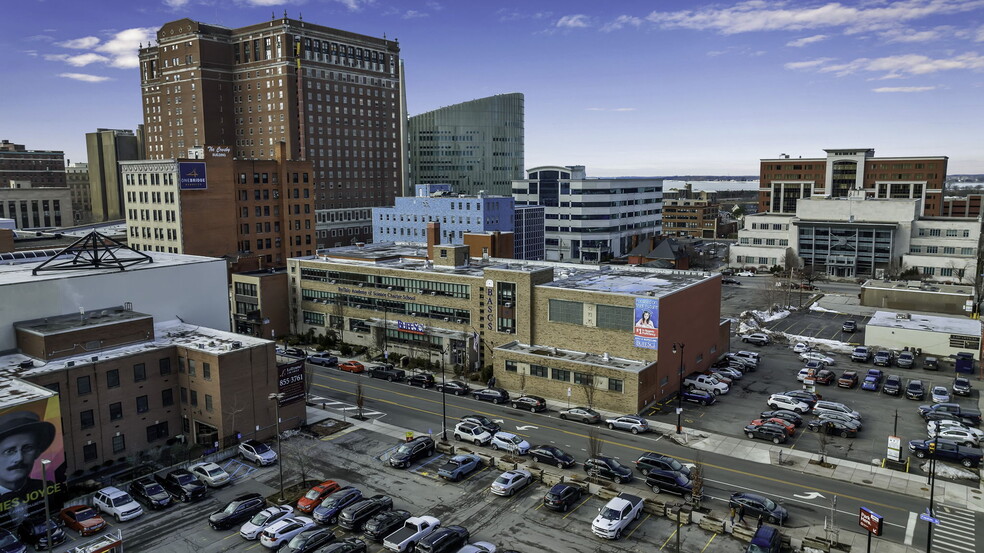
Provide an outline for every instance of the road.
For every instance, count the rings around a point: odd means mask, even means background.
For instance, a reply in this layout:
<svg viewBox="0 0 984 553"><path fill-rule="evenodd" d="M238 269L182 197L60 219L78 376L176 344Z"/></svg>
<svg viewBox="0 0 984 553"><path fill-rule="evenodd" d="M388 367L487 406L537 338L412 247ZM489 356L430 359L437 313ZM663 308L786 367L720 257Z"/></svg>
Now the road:
<svg viewBox="0 0 984 553"><path fill-rule="evenodd" d="M835 525L843 531L858 531L858 508L865 506L885 517L885 539L895 542L920 545L926 541L926 523L918 522L918 514L925 510L928 501L873 487L864 487L787 469L704 452L699 460L706 468L705 498L719 502L708 506L722 511L723 504L733 491L746 490L755 491L779 500L790 510L790 526L821 525L831 511L831 500L836 496ZM442 394L397 383L391 383L317 367L314 372L311 393L337 403L342 409L352 406L357 382L362 382L364 409L390 423L439 436L442 430ZM549 443L567 450L581 460L586 457L590 427L559 419L555 414L535 414L450 395L446 397L447 425L450 430L459 417L469 413L478 413L503 422L504 429L523 436L533 444ZM644 451L656 451L693 463L694 451L654 435L634 435L598 427L605 454L630 464ZM967 553L984 550L984 541L974 530L984 515L971 512L970 517L956 506L952 506L953 515L948 514L941 527L952 526L964 532L962 544L975 544ZM955 548L933 547L938 552L965 553L956 543Z"/></svg>

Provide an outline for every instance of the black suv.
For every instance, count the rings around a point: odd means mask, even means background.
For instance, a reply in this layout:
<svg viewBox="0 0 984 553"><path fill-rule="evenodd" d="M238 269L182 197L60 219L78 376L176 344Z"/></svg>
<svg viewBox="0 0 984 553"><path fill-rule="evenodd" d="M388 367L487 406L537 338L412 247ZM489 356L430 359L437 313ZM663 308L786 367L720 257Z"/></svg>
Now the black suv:
<svg viewBox="0 0 984 553"><path fill-rule="evenodd" d="M519 397L512 400L512 405L514 408L528 410L532 412L545 411L547 408L546 400L542 397L531 395L526 395Z"/></svg>
<svg viewBox="0 0 984 553"><path fill-rule="evenodd" d="M468 530L462 526L452 525L451 526L443 527L437 529L417 543L415 549L415 553L452 553L457 551L466 544L470 535Z"/></svg>
<svg viewBox="0 0 984 553"><path fill-rule="evenodd" d="M393 505L393 501L391 497L384 495L376 495L371 498L362 500L347 507L341 511L338 521L339 526L347 530L354 531L360 531L367 520L382 511L392 509Z"/></svg>
<svg viewBox="0 0 984 553"><path fill-rule="evenodd" d="M204 498L207 493L207 487L195 476L189 471L185 469L175 469L167 474L165 477L155 476L156 481L176 500L180 500L186 502L196 501Z"/></svg>
<svg viewBox="0 0 984 553"><path fill-rule="evenodd" d="M130 486L129 491L131 496L153 510L162 509L172 504L172 499L170 495L159 483L148 477L144 477L133 482Z"/></svg>
<svg viewBox="0 0 984 553"><path fill-rule="evenodd" d="M428 436L419 436L407 442L400 444L389 460L391 466L399 468L408 468L415 461L422 458L432 456L435 450L435 442Z"/></svg>
<svg viewBox="0 0 984 553"><path fill-rule="evenodd" d="M482 415L472 414L461 417L461 421L474 422L493 435L500 431L501 429L500 425L494 422L490 419Z"/></svg>
<svg viewBox="0 0 984 553"><path fill-rule="evenodd" d="M327 528L314 528L301 532L292 538L278 550L278 553L313 553L322 547L338 540L333 531Z"/></svg>
<svg viewBox="0 0 984 553"><path fill-rule="evenodd" d="M776 444L784 443L789 438L785 429L777 425L767 423L760 425L748 425L744 427L744 432L748 438L758 438L771 441Z"/></svg>
<svg viewBox="0 0 984 553"><path fill-rule="evenodd" d="M411 515L410 511L402 510L392 510L384 512L378 513L365 522L363 536L370 540L379 542L398 529L402 528L405 522Z"/></svg>
<svg viewBox="0 0 984 553"><path fill-rule="evenodd" d="M646 477L646 486L652 489L654 494L658 494L663 491L684 496L692 494L692 482L688 477L679 472L663 470L652 470Z"/></svg>
<svg viewBox="0 0 984 553"><path fill-rule="evenodd" d="M434 386L436 381L432 373L419 373L407 377L407 384L411 386L419 386L423 388L429 388Z"/></svg>
<svg viewBox="0 0 984 553"><path fill-rule="evenodd" d="M209 524L213 530L224 530L245 522L261 511L266 508L266 500L258 493L249 493L235 498L227 504L222 510L212 513L209 517Z"/></svg>
<svg viewBox="0 0 984 553"><path fill-rule="evenodd" d="M405 371L401 369L396 369L393 365L388 364L384 365L378 365L370 367L367 372L369 377L374 378L384 379L391 382L396 381L400 381L404 379L406 375Z"/></svg>
<svg viewBox="0 0 984 553"><path fill-rule="evenodd" d="M651 452L648 452L641 455L635 462L637 468L643 475L647 475L654 470L672 471L679 472L689 478L691 472L689 467L672 457Z"/></svg>
<svg viewBox="0 0 984 553"><path fill-rule="evenodd" d="M584 463L584 468L588 475L611 480L615 483L626 483L632 480L633 475L630 469L613 458L600 456L587 459Z"/></svg>
<svg viewBox="0 0 984 553"><path fill-rule="evenodd" d="M900 394L902 385L902 380L900 376L896 375L889 375L886 379L881 391L886 394L898 396Z"/></svg>
<svg viewBox="0 0 984 553"><path fill-rule="evenodd" d="M561 483L553 486L543 498L543 505L552 510L565 512L578 501L582 497L584 492L581 487L569 484Z"/></svg>
<svg viewBox="0 0 984 553"><path fill-rule="evenodd" d="M911 380L906 388L906 393L905 391L906 398L914 400L922 400L925 396L925 386L921 380Z"/></svg>
<svg viewBox="0 0 984 553"><path fill-rule="evenodd" d="M59 545L67 540L67 536L65 532L57 521L52 519L47 519L41 518L33 518L23 521L18 528L18 536L23 543L33 546L38 551L49 550ZM50 528L52 548L47 547L47 536Z"/></svg>

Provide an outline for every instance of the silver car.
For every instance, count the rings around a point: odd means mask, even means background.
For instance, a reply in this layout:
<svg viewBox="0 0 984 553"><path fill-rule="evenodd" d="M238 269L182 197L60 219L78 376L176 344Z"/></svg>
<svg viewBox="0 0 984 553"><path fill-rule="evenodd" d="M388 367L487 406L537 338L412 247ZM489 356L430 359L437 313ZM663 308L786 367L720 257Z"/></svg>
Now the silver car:
<svg viewBox="0 0 984 553"><path fill-rule="evenodd" d="M651 429L646 419L642 417L634 415L625 415L612 419L608 419L606 423L609 429L618 429L631 431L634 435L643 432L647 432Z"/></svg>
<svg viewBox="0 0 984 553"><path fill-rule="evenodd" d="M601 415L589 407L573 407L560 411L560 418L565 420L570 419L590 424L594 424L601 421Z"/></svg>
<svg viewBox="0 0 984 553"><path fill-rule="evenodd" d="M524 487L532 481L532 476L530 472L522 469L518 469L505 472L496 479L491 486L491 492L496 495L505 496L511 496Z"/></svg>

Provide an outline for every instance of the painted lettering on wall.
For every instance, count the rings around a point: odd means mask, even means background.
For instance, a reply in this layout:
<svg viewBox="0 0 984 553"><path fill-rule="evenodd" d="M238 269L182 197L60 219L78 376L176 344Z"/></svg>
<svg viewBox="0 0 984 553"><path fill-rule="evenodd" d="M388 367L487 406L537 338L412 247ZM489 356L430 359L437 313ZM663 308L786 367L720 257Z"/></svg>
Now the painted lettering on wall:
<svg viewBox="0 0 984 553"><path fill-rule="evenodd" d="M215 157L217 158L224 157L228 157L231 152L231 148L228 146L206 146L207 151L211 157Z"/></svg>
<svg viewBox="0 0 984 553"><path fill-rule="evenodd" d="M426 326L422 324L418 323L397 320L398 329L407 332L417 334L426 334Z"/></svg>
<svg viewBox="0 0 984 553"><path fill-rule="evenodd" d="M488 286L486 289L486 320L487 330L493 330L493 325L495 321L495 314L496 316L494 297L494 287Z"/></svg>

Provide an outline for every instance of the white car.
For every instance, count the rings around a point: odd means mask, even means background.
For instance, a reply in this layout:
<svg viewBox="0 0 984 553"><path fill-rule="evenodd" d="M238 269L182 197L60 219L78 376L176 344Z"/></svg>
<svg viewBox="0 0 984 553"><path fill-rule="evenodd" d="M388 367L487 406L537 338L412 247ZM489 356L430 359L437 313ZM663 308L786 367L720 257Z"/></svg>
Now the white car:
<svg viewBox="0 0 984 553"><path fill-rule="evenodd" d="M241 456L245 459L253 462L258 465L262 466L271 465L277 461L277 453L265 443L250 439L240 443L238 448Z"/></svg>
<svg viewBox="0 0 984 553"><path fill-rule="evenodd" d="M513 454L522 455L527 454L530 448L530 444L525 440L514 434L506 432L497 432L492 438L490 445L493 450L497 450L501 449Z"/></svg>
<svg viewBox="0 0 984 553"><path fill-rule="evenodd" d="M787 410L802 414L810 411L810 408L808 404L791 397L780 394L772 394L767 403L772 410Z"/></svg>
<svg viewBox="0 0 984 553"><path fill-rule="evenodd" d="M488 445L492 439L492 434L475 422L463 421L457 424L454 429L453 436L455 440L461 440L470 442L476 445Z"/></svg>
<svg viewBox="0 0 984 553"><path fill-rule="evenodd" d="M300 516L296 517L288 517L266 528L260 535L260 543L266 547L273 549L277 549L299 533L316 527L316 523L311 518Z"/></svg>
<svg viewBox="0 0 984 553"><path fill-rule="evenodd" d="M231 475L215 463L208 462L204 463L198 463L189 467L189 471L205 484L211 487L221 487L231 482Z"/></svg>
<svg viewBox="0 0 984 553"><path fill-rule="evenodd" d="M927 423L927 432L930 438L934 437L934 435L938 422L939 428L944 429L954 428L966 431L976 437L978 441L984 441L984 430L976 428L970 427L956 420L941 419L936 421L931 421Z"/></svg>
<svg viewBox="0 0 984 553"><path fill-rule="evenodd" d="M497 549L495 545L488 542L479 541L465 545L456 552L459 553L496 553Z"/></svg>
<svg viewBox="0 0 984 553"><path fill-rule="evenodd" d="M797 342L793 348L793 352L798 354L812 351L812 347L803 342Z"/></svg>
<svg viewBox="0 0 984 553"><path fill-rule="evenodd" d="M968 447L979 447L981 438L973 433L968 429L964 429L956 427L944 427L939 430L938 437L942 439L952 440ZM928 437L932 439L937 437L935 428L928 430Z"/></svg>
<svg viewBox="0 0 984 553"><path fill-rule="evenodd" d="M743 270L745 271L740 271L736 273L736 276L743 277L754 277L756 274L756 272L748 270Z"/></svg>
<svg viewBox="0 0 984 553"><path fill-rule="evenodd" d="M799 358L804 361L809 361L813 360L818 361L828 366L835 365L835 361L834 359L819 352L811 351L800 353Z"/></svg>
<svg viewBox="0 0 984 553"><path fill-rule="evenodd" d="M114 516L117 522L126 521L136 518L144 513L142 506L138 503L127 493L115 487L107 487L101 489L94 494L93 499L94 507L100 512Z"/></svg>
<svg viewBox="0 0 984 553"><path fill-rule="evenodd" d="M505 472L498 477L491 485L491 492L496 495L505 496L511 496L527 485L532 481L532 476L530 472L522 469L518 469Z"/></svg>
<svg viewBox="0 0 984 553"><path fill-rule="evenodd" d="M805 382L806 378L809 376L811 372L815 373L814 369L808 368L802 368L798 373L796 378L800 382Z"/></svg>
<svg viewBox="0 0 984 553"><path fill-rule="evenodd" d="M267 508L253 516L249 521L242 525L240 532L241 537L247 540L253 540L258 539L263 530L293 514L293 508L288 505L281 505Z"/></svg>

